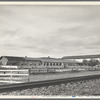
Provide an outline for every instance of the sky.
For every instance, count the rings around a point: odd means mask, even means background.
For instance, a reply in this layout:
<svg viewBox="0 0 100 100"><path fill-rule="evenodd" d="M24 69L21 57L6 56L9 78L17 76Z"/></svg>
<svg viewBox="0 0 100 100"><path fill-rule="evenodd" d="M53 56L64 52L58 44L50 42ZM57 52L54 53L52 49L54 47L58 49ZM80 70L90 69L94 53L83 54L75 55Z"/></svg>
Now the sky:
<svg viewBox="0 0 100 100"><path fill-rule="evenodd" d="M78 55L85 55L100 54L100 10L99 12L100 6L94 6L92 5L88 6L84 5L82 6L78 5L54 6L44 6L42 5L38 6L34 5L30 6L26 5L16 5L18 6L12 5L0 5L0 56L19 56L40 57L48 57L46 56L55 57L71 56Z"/></svg>

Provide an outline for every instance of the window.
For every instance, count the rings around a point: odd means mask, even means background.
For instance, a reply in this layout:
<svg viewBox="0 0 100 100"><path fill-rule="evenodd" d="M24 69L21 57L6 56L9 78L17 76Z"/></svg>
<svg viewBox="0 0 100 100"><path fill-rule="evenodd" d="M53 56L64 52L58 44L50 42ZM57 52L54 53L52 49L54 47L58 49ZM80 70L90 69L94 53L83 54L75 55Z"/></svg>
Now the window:
<svg viewBox="0 0 100 100"><path fill-rule="evenodd" d="M49 64L50 63L47 63L47 67Z"/></svg>
<svg viewBox="0 0 100 100"><path fill-rule="evenodd" d="M30 66L32 65L31 63Z"/></svg>
<svg viewBox="0 0 100 100"><path fill-rule="evenodd" d="M63 63L59 63L60 67L62 64Z"/></svg>
<svg viewBox="0 0 100 100"><path fill-rule="evenodd" d="M16 63L12 63L12 65L16 65Z"/></svg>
<svg viewBox="0 0 100 100"><path fill-rule="evenodd" d="M68 66L70 66L70 63L68 63Z"/></svg>
<svg viewBox="0 0 100 100"><path fill-rule="evenodd" d="M56 66L58 66L58 63L56 63Z"/></svg>
<svg viewBox="0 0 100 100"><path fill-rule="evenodd" d="M50 63L50 66L52 66L52 63Z"/></svg>
<svg viewBox="0 0 100 100"><path fill-rule="evenodd" d="M53 63L53 66L55 66L55 63Z"/></svg>

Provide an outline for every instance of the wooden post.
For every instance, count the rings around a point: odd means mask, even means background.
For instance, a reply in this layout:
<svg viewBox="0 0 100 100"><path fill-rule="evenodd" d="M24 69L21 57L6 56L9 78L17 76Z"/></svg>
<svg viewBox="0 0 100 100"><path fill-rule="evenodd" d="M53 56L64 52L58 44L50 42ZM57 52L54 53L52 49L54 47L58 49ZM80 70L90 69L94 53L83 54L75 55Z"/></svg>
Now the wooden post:
<svg viewBox="0 0 100 100"><path fill-rule="evenodd" d="M12 80L13 82L12 77L12 70L11 72L11 76L10 74L11 79L11 83L12 85Z"/></svg>
<svg viewBox="0 0 100 100"><path fill-rule="evenodd" d="M39 74L41 71L41 69L39 69Z"/></svg>
<svg viewBox="0 0 100 100"><path fill-rule="evenodd" d="M28 74L27 79L28 77L28 83L30 80L29 81L30 70L28 70Z"/></svg>
<svg viewBox="0 0 100 100"><path fill-rule="evenodd" d="M100 65L100 57L99 59L99 67Z"/></svg>
<svg viewBox="0 0 100 100"><path fill-rule="evenodd" d="M47 68L47 72L48 74L48 69L50 68Z"/></svg>
<svg viewBox="0 0 100 100"><path fill-rule="evenodd" d="M76 71L76 61L75 63L76 60L74 58L74 67L72 68L75 68Z"/></svg>
<svg viewBox="0 0 100 100"><path fill-rule="evenodd" d="M93 72L93 65L91 65L92 69ZM92 63L93 58L90 58L91 60Z"/></svg>

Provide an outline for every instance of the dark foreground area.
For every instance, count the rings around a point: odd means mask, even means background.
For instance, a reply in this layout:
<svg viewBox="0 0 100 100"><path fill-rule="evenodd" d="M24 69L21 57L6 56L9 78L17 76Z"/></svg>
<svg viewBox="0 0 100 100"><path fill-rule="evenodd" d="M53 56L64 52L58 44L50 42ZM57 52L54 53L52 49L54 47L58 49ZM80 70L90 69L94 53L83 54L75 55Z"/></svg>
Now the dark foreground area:
<svg viewBox="0 0 100 100"><path fill-rule="evenodd" d="M0 93L0 95L4 95L17 96L25 95L27 96L38 95L38 96L42 95L46 96L44 95L55 96L53 95L58 96L100 96L100 79L94 79L90 80L76 82L66 83L62 84L49 86L45 87L26 89L22 90L12 91Z"/></svg>

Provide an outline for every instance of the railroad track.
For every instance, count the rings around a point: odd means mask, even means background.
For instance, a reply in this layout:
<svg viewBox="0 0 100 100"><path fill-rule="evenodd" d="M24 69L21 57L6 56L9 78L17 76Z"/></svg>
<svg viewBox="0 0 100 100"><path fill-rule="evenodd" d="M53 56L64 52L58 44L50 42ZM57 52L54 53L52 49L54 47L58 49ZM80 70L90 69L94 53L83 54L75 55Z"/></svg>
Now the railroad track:
<svg viewBox="0 0 100 100"><path fill-rule="evenodd" d="M87 80L96 79L100 78L100 74L98 75L91 75L78 77L68 78L59 79L51 80L42 81L30 82L24 83L14 84L4 85L0 85L0 92L4 92L11 91L20 90L28 88L33 88L47 86L53 85L57 85L63 83L65 83L74 82Z"/></svg>

